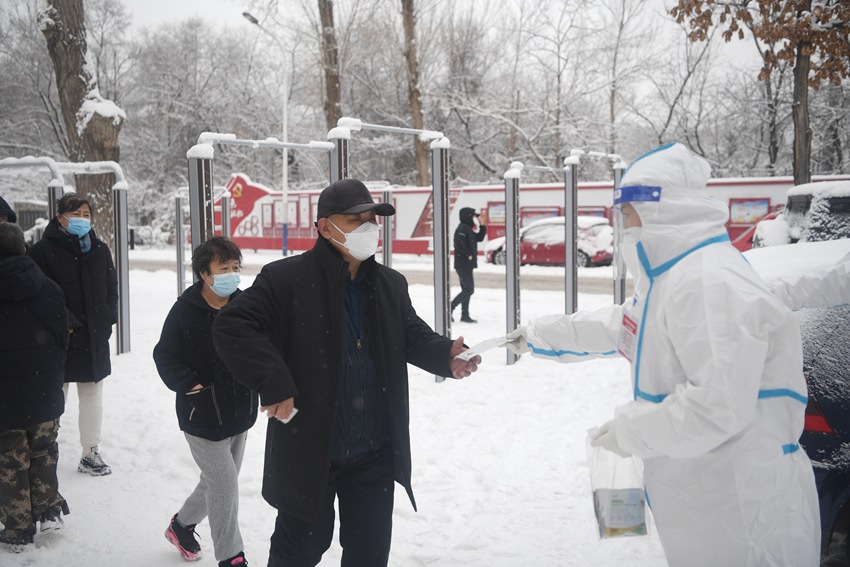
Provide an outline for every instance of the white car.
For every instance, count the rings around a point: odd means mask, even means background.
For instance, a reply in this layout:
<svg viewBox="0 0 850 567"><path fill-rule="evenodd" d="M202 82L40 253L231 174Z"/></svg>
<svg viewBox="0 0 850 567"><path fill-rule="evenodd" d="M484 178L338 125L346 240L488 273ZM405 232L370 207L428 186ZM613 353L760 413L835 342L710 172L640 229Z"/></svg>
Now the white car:
<svg viewBox="0 0 850 567"><path fill-rule="evenodd" d="M757 224L753 238L753 248L772 246L799 242L811 242L850 237L850 180L806 183L790 188L787 192L787 200L784 211L772 219L762 221Z"/></svg>
<svg viewBox="0 0 850 567"><path fill-rule="evenodd" d="M565 254L565 216L542 219L528 224L520 229L520 264L563 265ZM613 228L605 217L584 215L578 215L577 220L577 267L611 265L613 257ZM485 248L486 261L495 264L506 264L505 237L498 237L489 241Z"/></svg>

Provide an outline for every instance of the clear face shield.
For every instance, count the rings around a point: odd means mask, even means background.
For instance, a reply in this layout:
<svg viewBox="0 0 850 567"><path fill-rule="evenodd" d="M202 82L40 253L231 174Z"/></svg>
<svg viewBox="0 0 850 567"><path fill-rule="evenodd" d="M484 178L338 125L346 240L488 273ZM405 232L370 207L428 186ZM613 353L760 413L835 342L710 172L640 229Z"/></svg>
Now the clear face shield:
<svg viewBox="0 0 850 567"><path fill-rule="evenodd" d="M638 212L632 203L647 203L660 201L661 188L652 186L626 186L615 189L614 196L613 216L614 236L614 278L625 277L625 266L627 266L634 276L638 276L638 269L635 246L640 237L642 222Z"/></svg>

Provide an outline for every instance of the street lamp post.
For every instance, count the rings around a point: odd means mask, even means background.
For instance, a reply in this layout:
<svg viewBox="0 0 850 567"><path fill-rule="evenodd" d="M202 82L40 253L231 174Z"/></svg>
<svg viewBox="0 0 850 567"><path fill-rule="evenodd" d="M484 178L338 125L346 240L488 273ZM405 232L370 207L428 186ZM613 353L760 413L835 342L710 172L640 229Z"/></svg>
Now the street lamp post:
<svg viewBox="0 0 850 567"><path fill-rule="evenodd" d="M283 61L282 108L282 142L288 142L288 114L289 70L286 64L287 54L284 44L276 35L261 25L257 19L248 12L242 12L243 17L271 37L280 49ZM281 190L283 203L282 212L282 229L283 255L286 256L288 252L288 234L289 216L288 212L289 206L288 197L289 193L288 172L288 149L283 147L282 152Z"/></svg>

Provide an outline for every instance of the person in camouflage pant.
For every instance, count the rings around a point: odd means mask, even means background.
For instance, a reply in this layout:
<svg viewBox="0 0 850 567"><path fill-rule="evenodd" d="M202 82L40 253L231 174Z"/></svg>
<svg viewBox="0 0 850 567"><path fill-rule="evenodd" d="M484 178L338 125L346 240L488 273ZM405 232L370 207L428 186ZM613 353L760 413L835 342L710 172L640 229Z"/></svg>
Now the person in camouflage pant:
<svg viewBox="0 0 850 567"><path fill-rule="evenodd" d="M57 437L60 417L64 410L64 366L68 340L68 320L63 293L57 284L47 278L33 260L24 254L24 235L20 228L9 222L0 222L0 359L2 366L0 373L0 521L4 528L0 533L0 548L15 552L21 552L34 542L37 521L41 523L41 531L60 528L62 524L61 513L68 514L68 506L58 491L57 464L58 452Z"/></svg>
<svg viewBox="0 0 850 567"><path fill-rule="evenodd" d="M0 431L0 515L0 519L5 527L6 540L31 540L36 532L36 522L42 521L42 530L46 529L49 522L54 529L59 510L66 514L70 511L64 498L59 494L57 472L58 450L57 438L60 420L55 419L26 428Z"/></svg>

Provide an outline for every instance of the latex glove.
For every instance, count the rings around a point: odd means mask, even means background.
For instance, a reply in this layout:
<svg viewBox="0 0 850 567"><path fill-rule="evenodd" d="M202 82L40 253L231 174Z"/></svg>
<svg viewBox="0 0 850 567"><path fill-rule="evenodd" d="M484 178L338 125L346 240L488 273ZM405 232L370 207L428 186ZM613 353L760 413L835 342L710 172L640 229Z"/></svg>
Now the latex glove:
<svg viewBox="0 0 850 567"><path fill-rule="evenodd" d="M600 447L616 454L622 457L627 458L632 455L620 447L617 441L615 423L613 419L604 424L587 432L591 438L591 446L596 447Z"/></svg>
<svg viewBox="0 0 850 567"><path fill-rule="evenodd" d="M520 326L505 337L510 341L505 344L506 348L515 354L519 355L531 352L527 341L527 330L526 326Z"/></svg>

